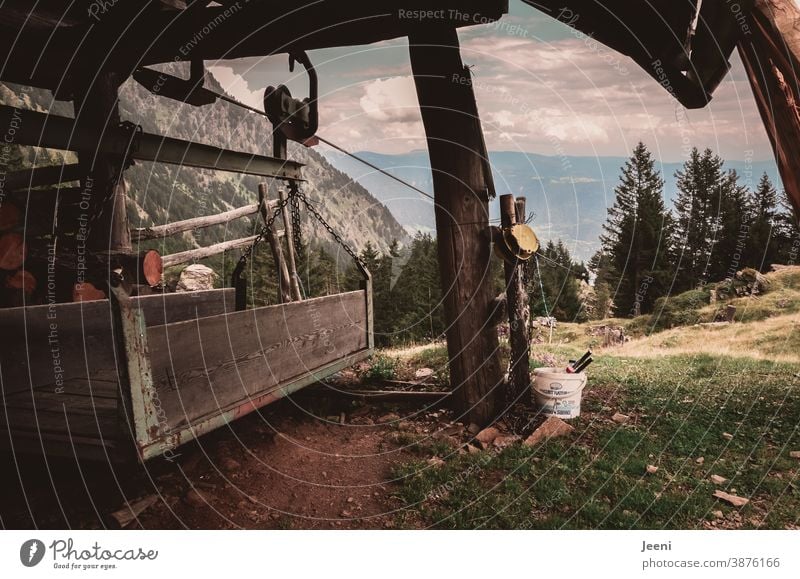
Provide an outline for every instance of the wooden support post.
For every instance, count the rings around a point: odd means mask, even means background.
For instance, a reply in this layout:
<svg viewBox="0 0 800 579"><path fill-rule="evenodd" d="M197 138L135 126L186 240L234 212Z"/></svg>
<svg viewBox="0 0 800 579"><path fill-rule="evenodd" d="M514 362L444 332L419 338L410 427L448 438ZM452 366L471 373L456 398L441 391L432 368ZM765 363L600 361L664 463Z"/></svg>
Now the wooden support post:
<svg viewBox="0 0 800 579"><path fill-rule="evenodd" d="M113 73L103 73L97 77L88 91L76 104L76 126L90 128L97 137L97 149L79 151L79 159L84 177L82 182L83 190L91 196L90 234L88 242L90 249L98 251L117 251L130 253L132 249L126 210L127 190L123 176L123 157L98 152L100 140L105 131L115 129L120 123L118 100L118 89L121 83L120 75Z"/></svg>
<svg viewBox="0 0 800 579"><path fill-rule="evenodd" d="M509 367L509 387L506 401L510 404L521 400L529 390L530 384L530 343L528 333L528 324L530 315L527 293L524 280L524 265L519 260L515 263L504 262L509 328L509 337L511 352ZM524 221L526 199L522 198L515 201L513 194L500 196L501 225L504 229Z"/></svg>
<svg viewBox="0 0 800 579"><path fill-rule="evenodd" d="M289 275L288 270L281 245L280 238L277 236L273 221L272 226L268 229L266 237L271 249L279 282L278 286L277 295L279 303L287 303L292 301L290 290ZM260 183L258 187L260 212L265 223L269 220L271 213L267 195L268 193L268 187L266 183Z"/></svg>
<svg viewBox="0 0 800 579"><path fill-rule="evenodd" d="M302 301L302 296L300 290L296 265L295 252L293 241L294 240L292 225L287 206L283 205L282 215L284 222L284 227L287 249L290 288L294 301ZM286 195L285 191L279 187L278 192L280 202L284 203Z"/></svg>
<svg viewBox="0 0 800 579"><path fill-rule="evenodd" d="M444 309L453 398L458 411L468 421L484 426L495 418L497 396L502 390L502 378L499 359L497 331L490 321L495 307L490 272L490 244L486 233L489 228L488 197L493 189L469 70L461 61L457 32L448 28L432 28L419 31L409 38L411 64L426 134L433 177L440 272L444 297Z"/></svg>

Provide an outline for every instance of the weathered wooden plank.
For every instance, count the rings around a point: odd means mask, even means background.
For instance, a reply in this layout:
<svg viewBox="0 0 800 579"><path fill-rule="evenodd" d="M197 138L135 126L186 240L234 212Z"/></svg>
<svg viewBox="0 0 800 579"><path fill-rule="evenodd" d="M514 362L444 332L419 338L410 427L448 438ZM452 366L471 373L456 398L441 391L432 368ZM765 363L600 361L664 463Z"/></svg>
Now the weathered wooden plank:
<svg viewBox="0 0 800 579"><path fill-rule="evenodd" d="M69 395L86 396L93 398L106 398L116 400L118 397L119 386L118 381L114 381L101 379L95 379L89 380L77 378L73 378L65 381L58 391L60 393ZM53 385L49 384L38 388L36 391L55 392Z"/></svg>
<svg viewBox="0 0 800 579"><path fill-rule="evenodd" d="M0 327L5 343L0 352L0 377L6 393L52 385L53 390L68 380L77 378L86 380L109 379L114 380L118 376L117 361L114 354L110 305L108 299L92 302L72 303L0 309ZM133 298L133 302L143 309L148 325L158 325L218 314L233 310L233 289L144 296Z"/></svg>
<svg viewBox="0 0 800 579"><path fill-rule="evenodd" d="M87 391L83 393L77 393L73 391L60 393L44 390L29 392L20 392L6 398L6 408L9 413L17 409L29 410L35 407L37 411L48 412L63 412L79 414L92 416L97 415L102 415L116 412L117 406L116 398L112 398L101 396L91 396Z"/></svg>
<svg viewBox="0 0 800 579"><path fill-rule="evenodd" d="M366 300L363 290L207 318L192 322L185 322L147 329L154 380L165 431L171 431L210 414L218 413L278 387L334 361L368 348Z"/></svg>
<svg viewBox="0 0 800 579"><path fill-rule="evenodd" d="M12 433L11 438L4 432L5 427L0 427L0 448L12 451L16 454L45 454L50 457L60 457L72 459L124 462L131 454L118 451L118 441L110 439L101 440L74 435L70 436L53 433L40 433L25 431L16 431Z"/></svg>
<svg viewBox="0 0 800 579"><path fill-rule="evenodd" d="M99 440L115 440L119 435L119 425L117 419L116 410L109 412L102 412L92 415L67 411L63 408L54 410L41 410L30 408L14 408L13 412L3 413L0 417L0 431L6 430L10 427L12 434L18 432L28 432L69 436L77 436Z"/></svg>

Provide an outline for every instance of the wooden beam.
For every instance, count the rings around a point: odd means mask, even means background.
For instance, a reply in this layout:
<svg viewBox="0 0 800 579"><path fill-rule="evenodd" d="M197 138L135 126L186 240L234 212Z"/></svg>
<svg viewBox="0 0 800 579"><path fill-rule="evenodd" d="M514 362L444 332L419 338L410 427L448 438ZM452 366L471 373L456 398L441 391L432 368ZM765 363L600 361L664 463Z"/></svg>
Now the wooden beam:
<svg viewBox="0 0 800 579"><path fill-rule="evenodd" d="M524 280L524 266L522 262L510 263L504 260L504 269L505 277L511 353L509 367L509 388L507 394L507 403L512 404L521 400L530 390L530 342L528 334L528 324L530 316L527 291ZM500 197L501 226L505 228L524 222L526 201L523 197L515 201L514 195L504 195Z"/></svg>
<svg viewBox="0 0 800 579"><path fill-rule="evenodd" d="M434 22L455 27L476 25L495 21L508 11L508 0L452 0L437 3L402 0L375 0L368 2L289 0L251 0L219 6L193 2L185 11L155 10L156 3L119 2L109 7L99 20L84 10L70 13L80 21L70 26L32 28L24 17L3 27L6 10L0 9L0 53L7 55L1 79L48 88L57 88L64 94L69 94L73 84L84 82L98 69L98 60L105 66L129 75L136 66L198 58L206 60L232 59L338 46L360 45L404 37L419 27ZM437 11L420 14L419 9ZM120 12L122 17L110 18Z"/></svg>
<svg viewBox="0 0 800 579"><path fill-rule="evenodd" d="M97 76L89 92L80 96L80 101L75 104L75 127L93 136L93 141L78 150L84 189L92 191L89 221L89 247L95 250L106 250L131 253L132 249L127 216L127 188L123 175L125 158L97 149L102 137L108 127L116 128L120 122L118 99L118 90L124 79L116 73L105 73Z"/></svg>
<svg viewBox="0 0 800 579"><path fill-rule="evenodd" d="M294 242L294 237L292 229L292 225L288 209L286 204L283 204L282 213L286 235L289 275L289 279L293 300L298 301L302 300L302 296L300 291L296 264ZM279 189L278 193L281 203L285 202L286 194L283 189Z"/></svg>
<svg viewBox="0 0 800 579"><path fill-rule="evenodd" d="M442 284L451 381L458 412L469 421L484 425L495 419L496 399L502 386L497 334L490 320L495 303L490 280L490 245L486 233L489 227L489 177L486 173L486 154L469 69L461 62L457 32L453 29L429 28L409 37L411 64L427 139L433 177L440 272Z"/></svg>
<svg viewBox="0 0 800 579"><path fill-rule="evenodd" d="M254 235L249 237L226 241L209 246L194 249L163 256L162 261L164 267L169 267L202 259L227 251L246 247L252 244L258 236ZM283 235L283 230L279 230L275 233L279 235Z"/></svg>
<svg viewBox="0 0 800 579"><path fill-rule="evenodd" d="M288 268L284 257L280 239L276 231L273 221L267 231L266 237L271 249L278 279L277 297L279 303L286 303L292 301L291 297ZM271 216L269 208L274 206L267 200L268 187L266 183L260 183L258 187L259 195L259 202L262 218L266 226Z"/></svg>
<svg viewBox="0 0 800 579"><path fill-rule="evenodd" d="M21 189L27 190L31 188L70 182L79 181L82 176L80 165L76 163L70 164L37 167L16 171L8 174L5 179L4 189L8 191L13 191Z"/></svg>
<svg viewBox="0 0 800 579"><path fill-rule="evenodd" d="M249 205L213 215L203 216L157 226L132 229L131 238L133 242L168 237L180 233L222 224L226 224L236 219L255 214L259 212L259 203ZM272 202L271 207L277 207L277 202Z"/></svg>

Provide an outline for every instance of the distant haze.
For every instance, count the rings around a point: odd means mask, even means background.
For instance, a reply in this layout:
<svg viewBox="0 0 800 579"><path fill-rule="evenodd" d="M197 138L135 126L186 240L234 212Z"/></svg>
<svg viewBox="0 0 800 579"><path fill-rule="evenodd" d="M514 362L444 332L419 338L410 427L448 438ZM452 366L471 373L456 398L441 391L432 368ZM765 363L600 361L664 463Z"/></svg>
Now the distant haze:
<svg viewBox="0 0 800 579"><path fill-rule="evenodd" d="M614 189L619 182L620 170L626 161L624 157L547 156L529 153L499 151L489 153L498 196L507 193L528 197L528 211L535 214L532 225L542 239L563 239L577 259L586 260L599 248L599 240L607 209L614 201ZM398 221L410 232L435 230L434 208L431 200L370 168L338 152L320 149L333 165L367 188L377 199L386 205ZM391 155L363 151L356 154L429 193L434 192L427 152L420 150L405 154ZM776 164L771 161L726 160L724 169L735 169L740 177L740 183L753 189L764 171L779 186ZM665 197L671 205L677 194L675 174L682 167L682 163L663 163L657 166L665 182ZM491 219L499 216L498 203L496 199L490 207Z"/></svg>

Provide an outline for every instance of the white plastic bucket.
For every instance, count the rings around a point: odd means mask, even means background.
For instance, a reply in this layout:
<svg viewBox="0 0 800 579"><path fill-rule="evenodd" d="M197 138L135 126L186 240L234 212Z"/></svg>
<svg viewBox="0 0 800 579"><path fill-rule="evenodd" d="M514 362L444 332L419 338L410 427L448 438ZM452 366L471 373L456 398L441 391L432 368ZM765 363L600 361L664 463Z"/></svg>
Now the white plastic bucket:
<svg viewBox="0 0 800 579"><path fill-rule="evenodd" d="M587 377L585 373L567 373L558 368L537 368L533 371L534 377L532 388L536 405L544 416L556 416L563 419L570 419L580 416L580 409L582 392L587 382Z"/></svg>

